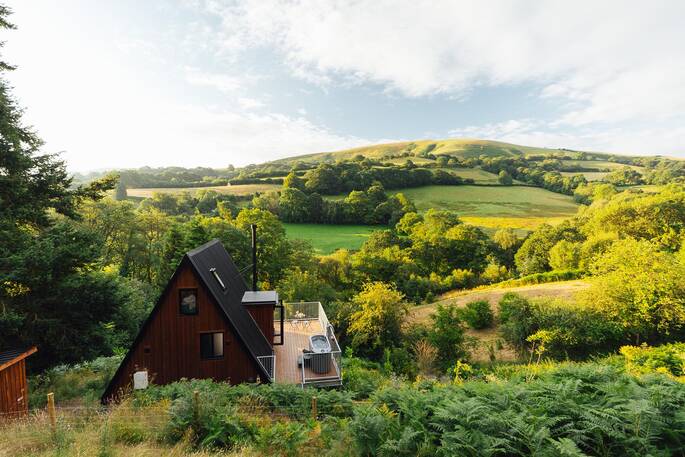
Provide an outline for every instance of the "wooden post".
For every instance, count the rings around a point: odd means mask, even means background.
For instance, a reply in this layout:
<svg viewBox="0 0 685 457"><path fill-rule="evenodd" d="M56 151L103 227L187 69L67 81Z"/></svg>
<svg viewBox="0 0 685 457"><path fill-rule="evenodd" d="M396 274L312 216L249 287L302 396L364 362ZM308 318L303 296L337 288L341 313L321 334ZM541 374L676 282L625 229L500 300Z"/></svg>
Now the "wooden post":
<svg viewBox="0 0 685 457"><path fill-rule="evenodd" d="M199 392L200 391L196 390L193 393L193 426L198 429L199 421Z"/></svg>
<svg viewBox="0 0 685 457"><path fill-rule="evenodd" d="M47 394L47 410L50 422L51 432L52 430L53 435L56 434L56 415L54 399L54 394L51 392Z"/></svg>
<svg viewBox="0 0 685 457"><path fill-rule="evenodd" d="M316 396L313 396L311 400L311 414L313 419L317 419L318 415L318 410L317 406L318 401Z"/></svg>

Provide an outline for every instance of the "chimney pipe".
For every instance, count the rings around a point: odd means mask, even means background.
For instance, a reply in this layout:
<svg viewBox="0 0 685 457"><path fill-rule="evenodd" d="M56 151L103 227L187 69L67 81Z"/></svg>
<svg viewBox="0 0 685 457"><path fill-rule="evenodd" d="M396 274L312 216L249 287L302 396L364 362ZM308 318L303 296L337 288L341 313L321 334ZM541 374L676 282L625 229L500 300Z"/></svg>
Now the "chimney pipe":
<svg viewBox="0 0 685 457"><path fill-rule="evenodd" d="M257 292L257 228L255 224L251 224L250 229L251 227L252 251L252 290Z"/></svg>

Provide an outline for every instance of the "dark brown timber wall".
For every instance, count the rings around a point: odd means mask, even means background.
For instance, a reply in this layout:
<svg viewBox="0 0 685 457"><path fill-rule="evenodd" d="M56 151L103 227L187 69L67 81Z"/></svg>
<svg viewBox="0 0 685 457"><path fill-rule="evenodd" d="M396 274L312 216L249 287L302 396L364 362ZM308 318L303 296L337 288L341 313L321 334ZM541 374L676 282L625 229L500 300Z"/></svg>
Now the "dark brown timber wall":
<svg viewBox="0 0 685 457"><path fill-rule="evenodd" d="M273 304L261 304L257 305L247 305L246 307L262 332L269 342L273 343L274 335L274 310L275 308Z"/></svg>

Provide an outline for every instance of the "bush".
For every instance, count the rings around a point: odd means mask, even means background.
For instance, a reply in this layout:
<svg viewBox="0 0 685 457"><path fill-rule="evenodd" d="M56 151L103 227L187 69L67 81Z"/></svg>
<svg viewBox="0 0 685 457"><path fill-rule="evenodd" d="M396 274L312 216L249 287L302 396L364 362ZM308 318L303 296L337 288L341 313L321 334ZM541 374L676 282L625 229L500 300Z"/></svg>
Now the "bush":
<svg viewBox="0 0 685 457"><path fill-rule="evenodd" d="M467 303L465 307L462 311L462 316L465 322L472 328L477 330L491 327L494 322L494 316L489 303L487 300L480 300Z"/></svg>
<svg viewBox="0 0 685 457"><path fill-rule="evenodd" d="M344 360L343 381L343 388L353 396L356 400L367 398L387 380L380 371L380 366L376 363L357 358L347 354Z"/></svg>
<svg viewBox="0 0 685 457"><path fill-rule="evenodd" d="M439 304L436 309L435 313L431 315L432 325L427 336L428 341L437 349L437 364L439 369L444 370L456 361L467 357L467 352L465 346L465 342L463 322L458 308L451 306L445 307Z"/></svg>
<svg viewBox="0 0 685 457"><path fill-rule="evenodd" d="M586 307L557 300L546 299L530 301L514 294L506 294L500 303L500 318L502 335L507 342L520 351L525 350L534 345L538 354L555 358L583 358L596 353L604 353L617 349L624 339L621 329L602 314Z"/></svg>
<svg viewBox="0 0 685 457"><path fill-rule="evenodd" d="M524 276L517 279L513 279L505 281L499 283L498 286L507 287L527 285L547 283L550 282L565 281L579 279L585 276L585 272L582 270L563 270L561 271L554 271L541 273L537 273Z"/></svg>
<svg viewBox="0 0 685 457"><path fill-rule="evenodd" d="M624 356L626 367L631 373L638 374L655 373L653 372L664 373L676 377L680 377L685 376L685 343L676 343L672 344L668 344L657 347L650 347L644 344L638 347L634 346L622 346L619 352Z"/></svg>

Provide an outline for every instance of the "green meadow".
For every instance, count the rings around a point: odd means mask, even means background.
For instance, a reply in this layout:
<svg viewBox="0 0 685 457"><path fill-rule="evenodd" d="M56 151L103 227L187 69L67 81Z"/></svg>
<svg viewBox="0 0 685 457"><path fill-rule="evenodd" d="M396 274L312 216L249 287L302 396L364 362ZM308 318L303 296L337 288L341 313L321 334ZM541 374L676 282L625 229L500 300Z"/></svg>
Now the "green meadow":
<svg viewBox="0 0 685 457"><path fill-rule="evenodd" d="M429 186L406 189L400 191L414 202L419 212L424 212L431 208L451 210L456 212L461 216L471 217L508 218L546 218L569 217L576 213L578 206L571 197L534 187L520 186L465 186Z"/></svg>
<svg viewBox="0 0 685 457"><path fill-rule="evenodd" d="M544 223L556 224L576 214L578 206L571 197L555 193L539 188L523 186L427 186L400 190L414 202L419 212L424 212L431 208L456 211L464 222L481 227L489 232L506 227L516 229L522 235ZM320 254L330 253L340 248L358 249L371 232L383 227L355 225L299 224L284 224L288 237L308 240ZM334 196L326 198L339 199L345 196Z"/></svg>
<svg viewBox="0 0 685 457"><path fill-rule="evenodd" d="M290 239L302 239L310 242L318 254L328 254L333 252L337 249L359 249L371 232L382 227L376 226L354 225L337 225L298 223L284 223L287 235Z"/></svg>

